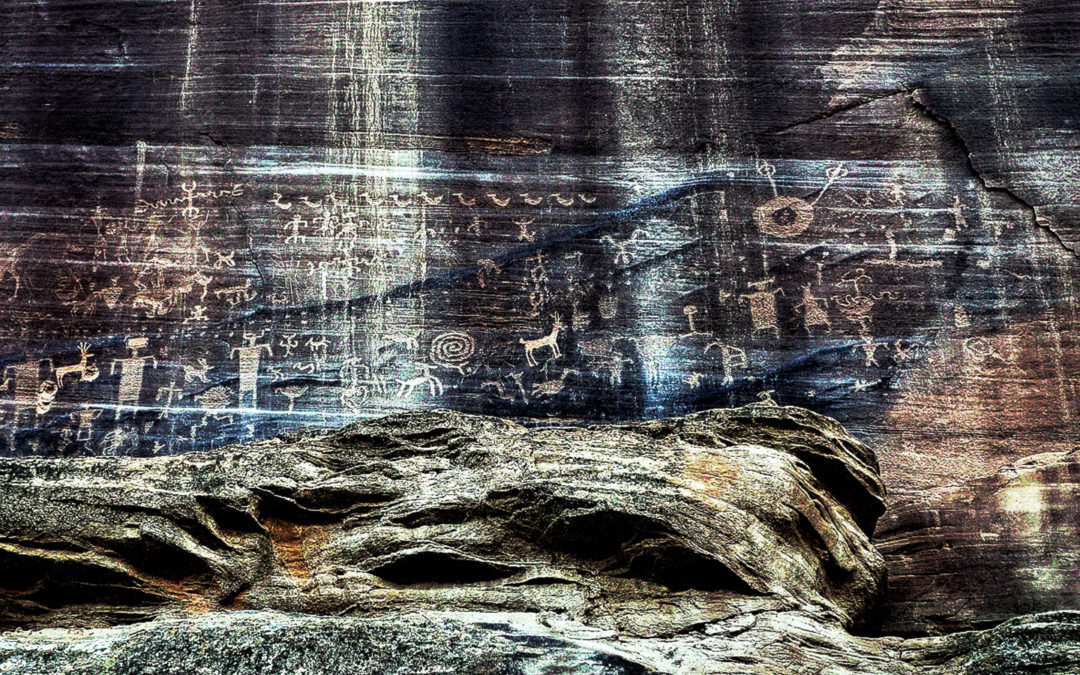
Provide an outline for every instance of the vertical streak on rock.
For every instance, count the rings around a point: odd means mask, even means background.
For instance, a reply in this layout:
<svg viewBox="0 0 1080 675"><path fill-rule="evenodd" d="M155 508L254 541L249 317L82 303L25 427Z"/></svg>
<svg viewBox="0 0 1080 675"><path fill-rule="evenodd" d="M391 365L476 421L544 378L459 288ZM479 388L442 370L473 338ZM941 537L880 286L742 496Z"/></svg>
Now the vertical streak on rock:
<svg viewBox="0 0 1080 675"><path fill-rule="evenodd" d="M988 118L997 154L1004 158L1022 156L1022 149L1013 146L1015 139L1019 137L1024 125L1018 117L1021 106L1014 93L1014 80L1020 75L1014 70L1010 73L1010 64L1017 64L1021 55L1011 31L1005 30L1011 23L1006 21L986 21L982 27L986 34L986 81L993 107L998 113ZM1074 295L1066 293L1060 298L1049 298L1050 308L1046 314L1053 351L1052 359L1057 397L1063 422L1068 422L1073 418L1069 400L1070 379L1066 372L1058 307L1065 305L1074 314ZM1012 18L1012 23L1022 14L1023 8L1017 0L987 0L992 7L996 6L998 15ZM1052 261L1046 261L1051 265L1064 265L1069 263L1068 253L1055 246ZM1052 269L1047 269L1047 278L1061 277L1067 285L1070 275L1059 275ZM1033 221L1029 226L1034 230L1038 229L1037 223Z"/></svg>
<svg viewBox="0 0 1080 675"><path fill-rule="evenodd" d="M341 17L331 41L332 54L330 135L339 137L339 147L331 151L330 165L342 163L354 170L343 185L335 186L359 207L369 205L371 251L364 251L373 261L365 277L349 293L376 297L372 306L360 310L362 315L350 317L348 356L361 354L370 335L384 336L394 332L412 333L424 327L424 302L421 296L389 300L384 296L389 289L414 280L416 270L426 275L426 206L419 206L420 236L407 225L413 218L403 218L387 195L395 193L405 198L416 191L423 153L411 142L417 131L418 99L414 69L417 62L419 9L411 3L390 3L348 0L340 11ZM344 75L344 84L338 85L338 74ZM344 100L344 110L337 109L339 101ZM333 90L338 86L344 86L342 93Z"/></svg>
<svg viewBox="0 0 1080 675"><path fill-rule="evenodd" d="M180 109L181 115L188 113L190 83L193 70L193 64L196 57L198 38L198 0L190 0L188 38L186 52L184 75L181 83L180 98Z"/></svg>

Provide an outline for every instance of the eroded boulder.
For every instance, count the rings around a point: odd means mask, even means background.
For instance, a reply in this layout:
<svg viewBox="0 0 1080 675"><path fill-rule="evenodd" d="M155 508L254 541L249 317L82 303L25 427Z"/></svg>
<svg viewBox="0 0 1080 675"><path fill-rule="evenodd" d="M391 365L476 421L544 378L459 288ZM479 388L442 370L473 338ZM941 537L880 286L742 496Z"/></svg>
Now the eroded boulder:
<svg viewBox="0 0 1080 675"><path fill-rule="evenodd" d="M6 627L91 626L146 620L164 612L251 609L358 615L426 609L553 613L626 636L669 636L732 614L812 608L844 626L854 626L870 607L883 582L883 561L867 539L884 501L872 453L830 420L801 410L762 405L644 423L582 428L526 428L506 421L442 411L408 413L356 424L335 432L297 434L212 452L162 458L0 459L0 477L6 498L0 506L0 561L9 572L0 583L0 620Z"/></svg>

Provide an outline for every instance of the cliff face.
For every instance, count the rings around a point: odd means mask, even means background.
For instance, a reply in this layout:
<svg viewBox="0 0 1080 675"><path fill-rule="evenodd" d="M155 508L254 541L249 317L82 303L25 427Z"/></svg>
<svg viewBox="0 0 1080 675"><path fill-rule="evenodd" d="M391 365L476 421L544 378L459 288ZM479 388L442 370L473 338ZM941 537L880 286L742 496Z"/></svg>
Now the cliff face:
<svg viewBox="0 0 1080 675"><path fill-rule="evenodd" d="M499 419L442 411L406 413L326 432L304 432L217 451L165 458L15 459L1 461L0 550L6 574L0 582L0 622L11 631L0 639L0 672L201 672L226 665L231 672L544 672L567 667L582 672L784 672L799 673L1022 672L1023 667L1076 661L1078 614L1065 613L1020 619L986 633L911 640L860 636L881 621L886 561L869 540L885 501L874 454L831 420L800 409L756 405L641 423L577 428L528 428Z"/></svg>

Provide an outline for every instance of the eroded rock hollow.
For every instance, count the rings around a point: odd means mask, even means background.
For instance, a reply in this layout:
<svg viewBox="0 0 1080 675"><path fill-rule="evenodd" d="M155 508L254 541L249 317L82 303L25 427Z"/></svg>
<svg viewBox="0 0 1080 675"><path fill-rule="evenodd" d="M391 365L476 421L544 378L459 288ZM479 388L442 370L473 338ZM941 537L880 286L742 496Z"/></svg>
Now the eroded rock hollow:
<svg viewBox="0 0 1080 675"><path fill-rule="evenodd" d="M527 672L796 673L1021 672L1025 669L1079 662L1080 615L1067 612L1014 619L982 633L908 639L875 635L889 613L885 559L870 541L885 502L875 454L832 420L800 409L765 404L638 423L576 428L526 427L507 421L446 411L404 413L327 432L297 433L222 450L159 458L9 459L0 461L0 556L5 573L0 581L0 672L221 672ZM1025 649L1003 649L1010 639Z"/></svg>

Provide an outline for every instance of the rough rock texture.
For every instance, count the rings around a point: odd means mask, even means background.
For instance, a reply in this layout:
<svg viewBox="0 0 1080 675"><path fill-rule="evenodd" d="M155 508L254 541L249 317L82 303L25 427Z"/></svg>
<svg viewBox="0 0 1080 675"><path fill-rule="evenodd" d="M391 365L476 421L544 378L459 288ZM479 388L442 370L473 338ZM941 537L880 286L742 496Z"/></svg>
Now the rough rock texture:
<svg viewBox="0 0 1080 675"><path fill-rule="evenodd" d="M5 569L0 620L6 626L103 624L145 619L167 609L266 608L317 613L367 613L420 608L551 612L633 636L671 635L733 613L813 607L849 627L863 617L883 583L884 562L867 540L884 499L872 453L831 420L795 409L754 406L637 424L576 429L528 429L502 420L444 412L400 414L325 434L296 435L203 454L154 459L6 460L0 463L5 498L0 506L0 555Z"/></svg>
<svg viewBox="0 0 1080 675"><path fill-rule="evenodd" d="M874 455L833 421L800 409L763 404L640 423L579 428L528 428L500 419L443 411L405 413L328 432L299 433L217 451L162 458L10 459L0 461L0 626L0 673L552 673L1011 673L1080 666L1080 613L1060 613L1009 621L988 632L912 639L861 636L876 620L884 585L884 560L868 539L883 509L884 496Z"/></svg>
<svg viewBox="0 0 1080 675"><path fill-rule="evenodd" d="M1080 539L1080 450L1032 457L979 480L901 500L890 509L877 526L874 542L885 556L889 571L889 593L883 628L889 632L909 634L946 632L992 626L1014 615L1058 609L1080 609L1080 549L1077 544Z"/></svg>

